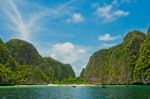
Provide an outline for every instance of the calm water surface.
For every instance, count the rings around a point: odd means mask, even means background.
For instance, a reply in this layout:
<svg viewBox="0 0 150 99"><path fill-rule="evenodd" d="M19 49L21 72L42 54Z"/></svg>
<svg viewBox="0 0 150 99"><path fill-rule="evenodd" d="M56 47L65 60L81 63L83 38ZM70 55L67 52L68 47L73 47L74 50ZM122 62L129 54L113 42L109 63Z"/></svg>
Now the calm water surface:
<svg viewBox="0 0 150 99"><path fill-rule="evenodd" d="M150 86L128 86L130 87L116 85L114 86L107 86L107 88L103 88L99 86L89 87L79 87L59 86L38 86L12 86L8 87L1 86L0 89L0 99L150 99Z"/></svg>

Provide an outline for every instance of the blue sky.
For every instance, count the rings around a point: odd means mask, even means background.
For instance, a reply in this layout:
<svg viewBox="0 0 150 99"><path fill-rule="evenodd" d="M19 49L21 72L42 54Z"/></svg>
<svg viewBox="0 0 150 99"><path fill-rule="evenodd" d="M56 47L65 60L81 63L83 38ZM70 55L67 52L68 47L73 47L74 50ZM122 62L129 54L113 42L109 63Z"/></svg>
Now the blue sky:
<svg viewBox="0 0 150 99"><path fill-rule="evenodd" d="M150 24L150 5L149 7L150 1L148 0L3 0L0 4L0 36L5 42L13 38L17 38L25 40L31 42L37 49L41 55L46 56L50 56L64 63L70 63L73 67L78 76L83 67L85 67L92 53L98 50L103 48L107 48L122 42L123 38L127 33L129 31L136 29L146 32L147 28Z"/></svg>

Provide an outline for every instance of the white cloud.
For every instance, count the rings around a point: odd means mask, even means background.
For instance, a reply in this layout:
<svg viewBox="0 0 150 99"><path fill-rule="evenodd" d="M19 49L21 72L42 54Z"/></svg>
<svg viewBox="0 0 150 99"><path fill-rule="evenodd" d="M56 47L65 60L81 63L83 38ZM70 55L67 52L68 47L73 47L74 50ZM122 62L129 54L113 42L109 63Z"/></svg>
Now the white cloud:
<svg viewBox="0 0 150 99"><path fill-rule="evenodd" d="M109 48L113 46L114 46L118 45L115 43L109 44L111 43L101 43L100 48L101 49L105 49Z"/></svg>
<svg viewBox="0 0 150 99"><path fill-rule="evenodd" d="M85 21L85 19L81 13L74 13L69 17L71 18L67 19L67 22L70 23L77 23L75 24L80 23L81 23Z"/></svg>
<svg viewBox="0 0 150 99"><path fill-rule="evenodd" d="M101 35L98 37L99 41L105 41L103 42L109 41L113 41L121 37L120 35L115 36L111 36L111 35L107 33L103 35Z"/></svg>
<svg viewBox="0 0 150 99"><path fill-rule="evenodd" d="M22 1L18 0L7 0L2 3L2 4L4 11L6 14L7 15L6 18L8 18L8 28L15 32L16 33L18 38L23 39L28 41L32 41L34 33L39 33L44 31L42 30L46 30L46 27L43 27L42 24L44 24L43 21L46 18L44 17L48 17L47 19L53 18L57 18L66 15L70 10L68 12L68 9L70 6L74 1L75 0L72 0L68 2L62 4L58 6L52 8L48 7L43 7L42 5L32 2L32 3L27 0ZM28 12L24 11L25 9L23 8L27 6L32 8L34 8L33 9ZM36 8L39 8L35 10L34 7L36 4ZM48 21L50 21L49 19Z"/></svg>
<svg viewBox="0 0 150 99"><path fill-rule="evenodd" d="M79 49L79 53L86 53L86 50L84 49Z"/></svg>
<svg viewBox="0 0 150 99"><path fill-rule="evenodd" d="M72 65L74 70L75 70L76 75L80 75L79 74L83 67L85 67L85 66L87 63L89 56L88 49L85 47L72 44L74 43L69 42L65 42L63 43L59 43L52 45L50 49L51 49L50 53L53 58L58 60L64 63L68 63Z"/></svg>
<svg viewBox="0 0 150 99"><path fill-rule="evenodd" d="M75 47L72 43L68 42L64 43L58 43L53 46L54 51L57 52L61 53L62 54L67 54L73 51Z"/></svg>
<svg viewBox="0 0 150 99"><path fill-rule="evenodd" d="M12 0L7 0L8 7L6 8L6 12L8 16L10 21L11 21L12 24L8 26L13 30L21 33L20 34L19 36L23 39L28 40L29 36L27 36L31 33L30 32L29 30L22 17L19 10L15 4L16 3Z"/></svg>
<svg viewBox="0 0 150 99"><path fill-rule="evenodd" d="M128 16L130 13L130 12L119 9L118 9L117 5L118 7L119 3L117 0L112 1L110 4L103 5L105 6L99 6L97 5L93 6L97 8L96 9L95 14L101 18L104 19L104 22L110 22L114 21L119 18L122 17Z"/></svg>
<svg viewBox="0 0 150 99"><path fill-rule="evenodd" d="M123 16L127 16L129 13L130 12L126 12L122 10L118 10L114 12L114 15L119 17Z"/></svg>
<svg viewBox="0 0 150 99"><path fill-rule="evenodd" d="M55 56L52 58L57 58L63 62L66 63L74 64L76 62L82 60L83 56L87 51L87 49L83 47L80 47L75 45L70 42L66 42L64 43L60 43L54 44L51 48L51 56Z"/></svg>

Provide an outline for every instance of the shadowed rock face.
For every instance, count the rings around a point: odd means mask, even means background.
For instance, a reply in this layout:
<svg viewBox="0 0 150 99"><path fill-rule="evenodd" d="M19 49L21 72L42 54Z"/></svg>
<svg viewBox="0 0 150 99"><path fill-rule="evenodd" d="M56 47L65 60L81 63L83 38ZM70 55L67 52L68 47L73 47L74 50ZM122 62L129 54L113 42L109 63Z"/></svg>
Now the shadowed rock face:
<svg viewBox="0 0 150 99"><path fill-rule="evenodd" d="M22 65L24 65L29 64L27 65L41 66L43 62L43 60L41 56L39 54L35 47L31 44L25 41L17 39L13 39L9 41L6 43L6 45L10 52L17 62L21 64Z"/></svg>
<svg viewBox="0 0 150 99"><path fill-rule="evenodd" d="M84 72L84 78L85 78L91 82L94 83L101 83L116 84L120 84L129 83L138 82L138 78L134 80L134 75L135 77L136 73L137 72L141 74L141 70L137 69L139 66L138 64L143 62L141 60L140 62L138 61L142 59L139 57L145 57L145 60L149 61L149 63L147 63L147 65L140 64L141 68L143 68L144 72L144 76L146 76L146 80L150 80L150 63L150 59L146 58L148 54L150 57L150 53L145 53L145 51L142 51L143 47L143 44L147 43L150 44L150 37L148 41L149 34L148 32L147 36L143 33L139 31L130 31L124 39L122 43L116 46L112 47L108 49L103 49L96 52L92 55L86 68ZM147 47L147 50L150 51L150 47ZM144 55L141 56L142 52ZM140 75L138 75L136 76L140 77ZM139 81L141 80L140 78Z"/></svg>
<svg viewBox="0 0 150 99"><path fill-rule="evenodd" d="M69 64L64 64L51 58L52 57L46 57L45 56L44 61L45 59L48 64L52 69L54 74L53 73L54 77L54 80L61 80L69 78L71 78L75 77L75 74L73 70L71 65Z"/></svg>
<svg viewBox="0 0 150 99"><path fill-rule="evenodd" d="M47 79L48 77L47 81L48 83L48 80L51 81L53 80L53 73L52 68L48 66L47 62L45 62L45 60L43 58L38 52L34 46L30 43L26 41L17 39L13 39L11 40L7 42L6 41L6 45L9 51L13 57L19 65L23 65L28 67L33 66L35 66L41 69L46 75L47 77L48 75ZM28 70L27 67L26 69Z"/></svg>

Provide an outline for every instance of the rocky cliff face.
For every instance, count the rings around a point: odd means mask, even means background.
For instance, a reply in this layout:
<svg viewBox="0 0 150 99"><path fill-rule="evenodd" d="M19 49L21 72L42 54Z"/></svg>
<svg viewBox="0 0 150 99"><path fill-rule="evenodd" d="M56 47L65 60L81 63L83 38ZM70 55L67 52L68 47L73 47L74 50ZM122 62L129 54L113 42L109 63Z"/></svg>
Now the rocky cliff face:
<svg viewBox="0 0 150 99"><path fill-rule="evenodd" d="M49 79L47 80L52 81L53 79L53 73L52 69L43 58L38 52L34 46L30 43L26 41L17 39L13 39L11 40L7 42L6 41L6 45L9 51L16 61L18 63L21 65L25 65L23 66L27 65L27 67L30 66L36 66L42 70L46 75L46 77L47 75Z"/></svg>
<svg viewBox="0 0 150 99"><path fill-rule="evenodd" d="M49 57L47 58L43 58L38 52L34 46L30 43L22 40L16 39L12 39L4 44L2 40L0 40L0 74L4 74L2 75L0 75L0 83L4 81L10 82L10 81L21 84L40 84L51 83L56 80L60 80L67 79L71 77L75 77L75 75L71 65L61 63ZM12 76L7 76L10 75Z"/></svg>
<svg viewBox="0 0 150 99"><path fill-rule="evenodd" d="M150 83L150 29L149 27L146 38L144 41L144 44L143 42L140 48L140 51L139 56L137 60L134 72L134 79L135 83L136 81L140 83L146 83L144 84Z"/></svg>
<svg viewBox="0 0 150 99"><path fill-rule="evenodd" d="M41 55L40 57L40 55L36 49L32 44L22 40L17 39L13 39L11 40L7 42L6 41L6 45L11 54L19 64L23 65L27 65L27 64L29 65L40 66L44 65L41 63L43 63L43 59Z"/></svg>
<svg viewBox="0 0 150 99"><path fill-rule="evenodd" d="M80 77L83 78L84 78L85 70L85 68L83 68L80 74Z"/></svg>
<svg viewBox="0 0 150 99"><path fill-rule="evenodd" d="M52 57L45 57L44 59L46 60L49 66L53 69L53 74L54 72L53 76L54 74L54 80L61 80L69 78L71 78L75 77L75 74L73 70L71 65L67 64L64 64L51 58Z"/></svg>
<svg viewBox="0 0 150 99"><path fill-rule="evenodd" d="M139 31L130 31L124 39L122 43L116 46L112 47L108 49L103 49L96 52L92 55L86 68L84 74L84 78L93 83L101 83L116 84L120 84L137 82L137 78L134 82L134 76L136 73L137 72L141 72L143 69L143 71L145 75L146 80L150 80L149 76L149 65L142 65L144 58L143 60L139 57L142 57L141 54L145 54L142 56L145 57L146 63L149 64L147 61L149 61L150 59L145 56L148 55L150 56L149 53L145 53L145 51L143 51L143 45L144 47L145 43L150 44L150 38L148 41L149 33L147 36L143 33ZM138 69L136 68L141 67L142 69ZM146 48L149 52L150 50L150 49ZM138 78L139 76L139 74L137 73ZM142 60L139 62L137 61ZM146 46L148 46L147 44Z"/></svg>

